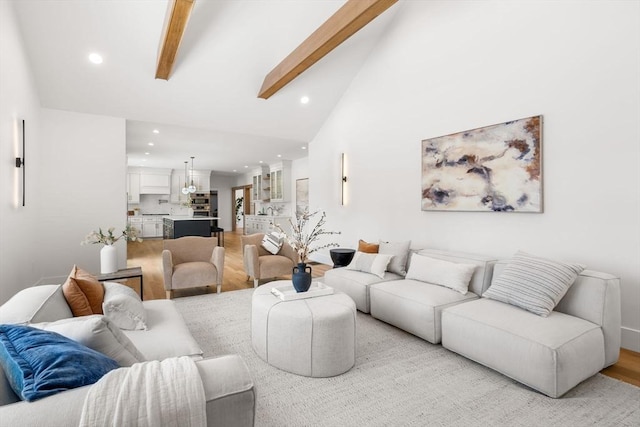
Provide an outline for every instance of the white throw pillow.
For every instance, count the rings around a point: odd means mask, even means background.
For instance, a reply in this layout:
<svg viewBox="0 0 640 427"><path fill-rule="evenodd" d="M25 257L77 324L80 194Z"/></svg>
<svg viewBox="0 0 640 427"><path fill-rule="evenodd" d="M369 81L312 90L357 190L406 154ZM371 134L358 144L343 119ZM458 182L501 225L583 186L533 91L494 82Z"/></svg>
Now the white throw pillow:
<svg viewBox="0 0 640 427"><path fill-rule="evenodd" d="M493 280L491 286L483 295L484 297L507 303L519 307L543 317L547 317L566 293L569 288L574 282L579 274L584 270L585 266L578 264L572 264L555 261L535 256L519 251L514 256L500 275Z"/></svg>
<svg viewBox="0 0 640 427"><path fill-rule="evenodd" d="M274 255L278 254L283 244L284 239L279 233L274 232L265 234L262 240L261 246L270 253Z"/></svg>
<svg viewBox="0 0 640 427"><path fill-rule="evenodd" d="M130 288L124 285L113 282L104 282L105 294L102 307L104 313L119 329L132 330L146 329L146 313L138 294Z"/></svg>
<svg viewBox="0 0 640 427"><path fill-rule="evenodd" d="M66 318L73 317L71 310L66 301L63 294L61 285L39 285L26 288L13 295L10 299L0 306L0 323L11 324L24 324L34 322L39 322L54 321Z"/></svg>
<svg viewBox="0 0 640 427"><path fill-rule="evenodd" d="M384 274L389 263L393 255L383 254L372 254L360 252L356 252L353 259L350 264L344 267L345 269L350 270L360 271L373 274L381 278L384 278Z"/></svg>
<svg viewBox="0 0 640 427"><path fill-rule="evenodd" d="M437 285L446 287L456 291L464 295L468 292L468 287L476 266L471 264L455 263L437 259L418 254L414 254L411 259L409 270L406 275L406 279L412 279Z"/></svg>
<svg viewBox="0 0 640 427"><path fill-rule="evenodd" d="M379 241L379 247L378 254L388 254L393 256L387 267L387 271L389 271L404 276L407 274L406 266L410 248L411 241L399 242L389 242Z"/></svg>
<svg viewBox="0 0 640 427"><path fill-rule="evenodd" d="M51 322L31 324L29 326L48 331L55 332L103 354L113 359L121 366L130 366L136 363L146 361L145 357L141 354L132 342L106 317L102 315L90 315L59 320L55 322Z"/></svg>

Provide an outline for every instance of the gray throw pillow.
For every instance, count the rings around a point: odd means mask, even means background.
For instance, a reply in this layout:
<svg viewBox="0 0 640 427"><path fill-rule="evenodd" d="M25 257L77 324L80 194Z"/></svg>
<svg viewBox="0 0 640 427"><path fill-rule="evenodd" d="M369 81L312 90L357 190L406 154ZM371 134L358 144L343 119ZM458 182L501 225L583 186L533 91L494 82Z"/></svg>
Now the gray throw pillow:
<svg viewBox="0 0 640 427"><path fill-rule="evenodd" d="M483 295L484 297L503 302L519 307L546 318L562 298L578 276L585 269L584 265L559 262L535 256L519 251L514 256L500 275L493 280L491 286Z"/></svg>
<svg viewBox="0 0 640 427"><path fill-rule="evenodd" d="M380 241L378 254L383 254L394 255L387 267L387 271L404 276L407 274L406 268L411 242L412 241L394 242L388 242Z"/></svg>

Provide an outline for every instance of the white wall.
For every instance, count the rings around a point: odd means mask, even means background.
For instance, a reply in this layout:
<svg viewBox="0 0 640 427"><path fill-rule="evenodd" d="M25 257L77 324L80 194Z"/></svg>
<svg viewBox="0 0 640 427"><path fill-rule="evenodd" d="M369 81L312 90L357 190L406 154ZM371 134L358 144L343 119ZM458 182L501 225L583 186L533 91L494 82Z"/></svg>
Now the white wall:
<svg viewBox="0 0 640 427"><path fill-rule="evenodd" d="M44 277L67 276L74 263L91 272L100 272L99 253L102 245L81 246L80 243L88 233L99 228L115 227L117 235L126 227L127 213L126 188L126 136L125 119L47 109L42 109L42 133L43 143L40 149L41 162L40 171L42 178L41 192L38 196L42 207L37 224L39 228L39 242L46 242L46 247L39 261ZM126 267L126 242L120 240L117 244L118 250L119 268Z"/></svg>
<svg viewBox="0 0 640 427"><path fill-rule="evenodd" d="M585 263L591 269L613 273L621 277L622 299L623 346L640 352L640 134L640 2L594 2L524 2L432 1L403 3L382 40L310 146L310 203L328 211L327 229L342 230L341 245L355 247L358 239L411 239L414 247L436 247L508 257L519 249L545 256ZM544 115L543 146L544 214L441 212L421 212L421 140L538 114ZM340 206L340 155L347 153L349 205Z"/></svg>
<svg viewBox="0 0 640 427"><path fill-rule="evenodd" d="M0 6L0 254L0 305L17 291L36 282L40 276L40 266L37 261L38 257L38 246L41 242L36 230L39 201L37 196L40 191L38 181L39 160L37 154L41 146L40 137L39 101L29 64L23 50L22 41L10 2L1 1ZM15 157L22 157L22 143L18 120L26 120L26 206L22 208L21 181L22 170L15 168Z"/></svg>

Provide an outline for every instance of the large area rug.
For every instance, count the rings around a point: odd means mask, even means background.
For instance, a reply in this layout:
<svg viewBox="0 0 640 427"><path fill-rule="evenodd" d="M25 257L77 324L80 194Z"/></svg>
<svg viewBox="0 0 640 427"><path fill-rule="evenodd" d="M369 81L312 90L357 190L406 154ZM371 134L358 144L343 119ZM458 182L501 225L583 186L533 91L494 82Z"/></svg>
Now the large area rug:
<svg viewBox="0 0 640 427"><path fill-rule="evenodd" d="M343 375L324 379L308 378L284 372L265 363L255 354L251 346L250 325L252 289L176 299L176 303L192 333L208 357L237 353L242 356L250 369L257 393L256 426L439 426L636 426L640 425L640 388L598 374L579 385L560 399L551 399L496 372L436 345L429 343L359 312L357 316L357 343L356 366Z"/></svg>

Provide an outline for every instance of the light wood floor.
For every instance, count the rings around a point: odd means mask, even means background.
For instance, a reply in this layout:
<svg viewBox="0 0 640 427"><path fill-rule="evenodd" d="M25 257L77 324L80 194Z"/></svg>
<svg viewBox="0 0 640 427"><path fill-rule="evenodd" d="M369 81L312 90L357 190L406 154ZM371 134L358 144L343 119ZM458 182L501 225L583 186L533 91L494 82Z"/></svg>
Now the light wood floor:
<svg viewBox="0 0 640 427"><path fill-rule="evenodd" d="M128 258L127 263L129 267L142 266L144 281L144 299L165 299L165 292L163 284L161 259L162 245L162 239L147 239L142 242L128 242ZM223 279L222 292L252 288L253 280L247 280L242 261L242 253L240 243L241 228L235 232L225 232L225 265ZM640 387L640 354L626 349L621 349L620 359L616 364L601 371L603 374ZM205 288L175 291L175 297L196 295L215 292L215 288L211 289ZM319 264L312 266L314 277L321 277L331 266ZM138 290L139 286L136 279L130 279L129 285ZM290 275L282 278L290 279Z"/></svg>

